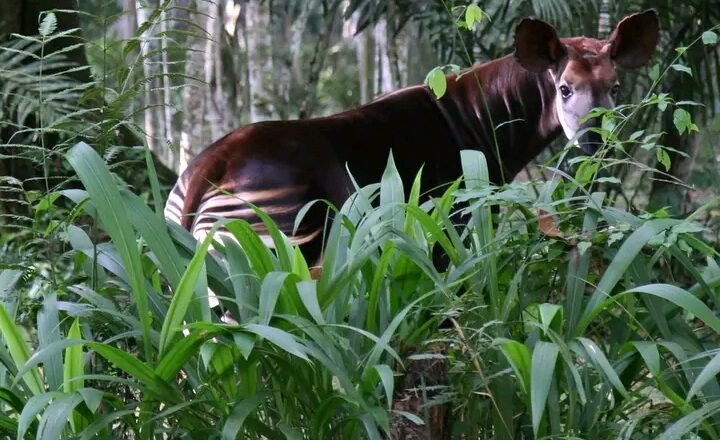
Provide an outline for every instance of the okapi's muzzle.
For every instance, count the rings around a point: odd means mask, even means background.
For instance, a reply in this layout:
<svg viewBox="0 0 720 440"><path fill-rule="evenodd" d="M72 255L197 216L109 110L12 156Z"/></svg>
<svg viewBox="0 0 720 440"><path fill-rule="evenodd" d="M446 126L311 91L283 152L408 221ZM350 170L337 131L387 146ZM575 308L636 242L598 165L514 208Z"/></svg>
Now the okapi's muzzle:
<svg viewBox="0 0 720 440"><path fill-rule="evenodd" d="M581 124L581 125L578 131L578 137L577 142L583 152L588 155L593 155L602 147L604 143L601 135L598 130L601 126L601 118L591 118Z"/></svg>

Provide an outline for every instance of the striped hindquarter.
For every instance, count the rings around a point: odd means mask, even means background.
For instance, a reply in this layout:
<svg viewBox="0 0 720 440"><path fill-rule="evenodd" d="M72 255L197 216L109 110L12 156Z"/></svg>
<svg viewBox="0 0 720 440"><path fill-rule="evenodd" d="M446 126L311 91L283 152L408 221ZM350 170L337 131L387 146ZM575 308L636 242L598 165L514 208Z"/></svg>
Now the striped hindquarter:
<svg viewBox="0 0 720 440"><path fill-rule="evenodd" d="M312 199L309 184L296 184L279 187L262 187L262 180L252 185L244 185L240 182L235 181L215 183L208 181L208 188L195 203L187 197L187 189L192 177L191 172L186 172L180 178L170 193L165 208L164 215L169 220L182 225L198 240L203 240L218 219L244 219L258 234L265 245L272 248L273 242L265 225L255 211L253 206L271 217L281 231L286 234L293 245L305 246L312 244L320 238L322 225L311 221L318 216L311 216L293 235L295 220L302 207ZM219 241L221 237L236 238L221 226L215 233L215 239Z"/></svg>

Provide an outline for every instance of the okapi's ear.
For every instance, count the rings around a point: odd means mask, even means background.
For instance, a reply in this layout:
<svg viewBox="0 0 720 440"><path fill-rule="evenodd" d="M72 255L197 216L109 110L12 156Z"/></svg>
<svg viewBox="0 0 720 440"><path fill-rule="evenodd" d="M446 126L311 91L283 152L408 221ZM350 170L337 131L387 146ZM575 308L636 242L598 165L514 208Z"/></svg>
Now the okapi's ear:
<svg viewBox="0 0 720 440"><path fill-rule="evenodd" d="M659 37L659 19L656 10L651 9L643 12L630 15L620 21L608 39L611 57L619 66L627 68L637 68L646 65L652 56Z"/></svg>
<svg viewBox="0 0 720 440"><path fill-rule="evenodd" d="M514 44L515 49L514 54L517 61L526 69L532 72L539 73L555 65L566 56L567 52L564 46L560 41L554 27L547 23L540 20L529 18L525 18L519 24L516 29Z"/></svg>

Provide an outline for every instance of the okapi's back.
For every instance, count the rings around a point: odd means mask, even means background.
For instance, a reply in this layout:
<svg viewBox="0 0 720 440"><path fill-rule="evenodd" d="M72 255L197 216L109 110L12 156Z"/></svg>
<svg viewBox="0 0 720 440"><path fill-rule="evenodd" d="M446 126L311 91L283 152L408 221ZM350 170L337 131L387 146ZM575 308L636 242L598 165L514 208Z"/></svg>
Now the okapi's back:
<svg viewBox="0 0 720 440"><path fill-rule="evenodd" d="M319 205L309 212L297 233L292 234L296 214L305 204L316 199L327 200L339 207L351 193L353 188L346 167L360 185L379 181L391 151L403 180L408 186L422 165L424 187L431 188L449 180L459 172L459 158L446 124L435 100L424 87L413 87L389 94L363 107L332 116L309 120L264 122L249 125L234 132L217 141L195 158L171 191L165 210L168 219L182 225L198 238L203 237L217 218L245 219L259 232L267 244L272 245L263 225L248 203L268 213L293 243L305 245L305 253L312 258L318 257L320 250L317 243L308 244L320 236L327 211Z"/></svg>

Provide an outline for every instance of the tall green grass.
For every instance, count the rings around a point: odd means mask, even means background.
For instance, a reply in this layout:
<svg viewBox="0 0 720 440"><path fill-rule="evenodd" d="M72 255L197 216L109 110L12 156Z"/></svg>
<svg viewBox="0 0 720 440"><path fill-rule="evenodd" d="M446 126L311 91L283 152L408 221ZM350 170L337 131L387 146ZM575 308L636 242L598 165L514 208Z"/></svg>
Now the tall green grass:
<svg viewBox="0 0 720 440"><path fill-rule="evenodd" d="M95 243L84 229L69 222L62 227L76 267L74 283L55 292L46 292L37 316L40 345L16 321L11 306L0 307L1 430L18 438L170 437L249 438L384 438L401 419L410 424L430 423L429 408L446 405L453 434L470 438L680 438L691 430L703 438L717 438L718 383L717 338L720 320L706 304L714 305L718 287L717 251L702 240L702 229L690 220L638 216L610 205L602 192L587 193L574 179L558 177L544 184L536 196L529 183L516 182L499 188L487 183L487 168L482 154L465 150L462 155L464 178L449 186L441 197L423 200L418 180L406 191L391 159L380 183L359 189L335 214L329 228L321 277L312 280L305 260L268 217L264 218L276 247L270 251L244 220L224 221L224 227L238 239L212 243L216 252L208 253L212 236L198 244L183 229L166 222L127 189L119 187L102 160L89 145L79 143L66 155L86 189L59 192L76 203L106 231L109 241ZM448 379L431 384L400 379L414 361L443 358ZM206 302L209 285L240 324L224 324ZM395 403L400 396L416 396L421 408L411 412ZM447 266L435 267L436 248L448 258ZM11 281L17 274L3 270L0 276Z"/></svg>

